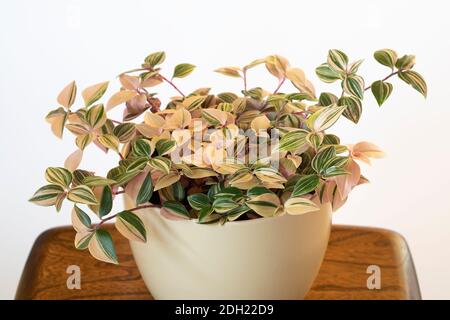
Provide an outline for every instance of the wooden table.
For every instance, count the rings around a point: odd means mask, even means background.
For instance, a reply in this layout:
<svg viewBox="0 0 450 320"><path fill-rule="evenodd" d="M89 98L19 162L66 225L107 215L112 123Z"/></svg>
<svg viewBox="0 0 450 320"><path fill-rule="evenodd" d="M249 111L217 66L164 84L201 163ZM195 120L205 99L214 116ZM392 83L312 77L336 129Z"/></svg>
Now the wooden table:
<svg viewBox="0 0 450 320"><path fill-rule="evenodd" d="M363 227L333 225L328 249L318 276L306 299L421 299L420 291L411 256L406 242L399 234L387 230ZM108 226L115 240L120 265L113 265L100 262L92 258L88 252L74 249L73 241L75 233L71 227L61 227L48 230L39 236L33 247L23 272L16 295L17 299L152 299L141 278L131 253L128 241L118 235L113 226ZM66 282L69 275L66 271L69 265L79 265L81 272L81 290L67 288ZM367 289L368 274L366 269L371 265L378 265L381 271L381 289Z"/></svg>

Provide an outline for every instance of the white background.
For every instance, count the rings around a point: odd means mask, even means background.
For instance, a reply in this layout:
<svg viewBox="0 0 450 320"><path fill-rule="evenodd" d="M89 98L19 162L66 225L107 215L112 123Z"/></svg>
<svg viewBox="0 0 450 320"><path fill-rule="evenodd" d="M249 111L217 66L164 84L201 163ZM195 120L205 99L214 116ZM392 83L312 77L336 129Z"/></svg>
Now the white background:
<svg viewBox="0 0 450 320"><path fill-rule="evenodd" d="M340 48L349 54L351 59L367 58L361 70L368 81L382 78L390 70L377 64L372 58L373 51L386 47L417 55L417 70L427 78L430 95L426 101L415 91L395 79L393 95L380 110L371 96L366 99L363 116L358 127L343 119L333 130L347 143L365 140L376 142L389 156L364 170L373 183L361 187L352 194L350 200L335 216L334 222L356 225L378 226L398 231L406 238L411 248L424 298L450 299L450 224L450 173L449 128L450 108L448 104L450 61L448 1L281 1L110 1L74 1L22 1L2 1L0 5L0 164L1 172L0 185L1 211L0 234L0 298L13 298L23 265L35 239L43 231L56 225L67 225L70 221L68 204L58 215L53 209L30 205L27 200L37 188L44 184L43 173L46 167L62 165L66 156L74 150L73 137L68 133L62 142L53 136L43 118L49 110L56 107L56 94L71 80L76 79L80 88L105 80L112 80L119 72L138 66L148 53L160 50L167 51L166 74L170 75L174 64L188 61L199 66L189 78L177 81L185 91L211 85L216 92L242 89L240 81L211 72L218 67L228 65L243 65L256 58L275 53L288 57L293 65L303 68L319 90L325 90L327 85L319 83L313 69L324 61L328 48ZM90 147L82 165L102 173L117 160L111 155L105 159L98 150ZM276 80L262 70L249 74L250 85L262 85L269 89L276 87ZM160 90L164 99L175 93L166 87ZM326 90L339 89L335 84Z"/></svg>

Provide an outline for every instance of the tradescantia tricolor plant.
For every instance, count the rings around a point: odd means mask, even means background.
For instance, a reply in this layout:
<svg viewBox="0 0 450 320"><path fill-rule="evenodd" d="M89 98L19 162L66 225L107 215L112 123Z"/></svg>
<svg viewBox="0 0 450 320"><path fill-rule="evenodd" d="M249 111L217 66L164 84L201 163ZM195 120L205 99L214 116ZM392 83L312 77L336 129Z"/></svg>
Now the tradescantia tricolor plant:
<svg viewBox="0 0 450 320"><path fill-rule="evenodd" d="M209 88L201 88L189 94L183 93L174 82L174 78L184 78L194 70L195 66L187 63L176 65L171 78L166 76L160 68L165 59L164 51L150 54L140 68L122 73L119 77L121 89L103 103L98 103L108 89L108 81L93 85L82 91L83 105L79 108L74 108L77 91L76 82L71 82L62 90L57 99L60 107L50 112L46 117L54 134L61 138L65 129L74 134L77 148L67 159L63 167L51 167L46 170L45 177L48 183L34 194L30 201L43 206L54 206L59 211L64 200L73 201L72 220L76 232L75 245L79 250L89 248L90 253L99 260L118 263L110 233L103 228L105 222L115 219L115 225L119 232L131 240L146 241L147 236L140 209L158 206L162 215L170 219L196 219L200 223L212 223L275 216L285 214L297 215L318 210L321 203L330 202L335 210L345 202L350 191L367 180L360 172L358 161L369 163L371 158L380 158L384 153L376 146L367 142L360 142L353 145L342 145L338 136L327 132L339 118L344 117L356 124L361 117L363 97L370 91L380 107L392 93L393 85L387 81L396 76L426 97L427 87L421 75L414 71L415 57L411 55L398 56L394 50L385 49L374 52L375 60L389 69L386 77L367 86L358 69L363 60L351 62L341 50L330 50L326 61L316 69L317 76L326 83L340 82L342 90L335 94L327 92L316 94L314 87L301 69L291 67L286 58L276 55L256 60L243 67L220 67L216 72L243 80L243 89L239 94L228 92L213 94ZM93 144L103 150L118 153L118 165L104 175L78 168L85 148ZM278 86L272 91L248 86L248 72L259 65L264 65L270 73L278 79ZM165 83L172 87L177 94L163 108L154 88ZM113 201L121 193L134 202L136 207L120 212L113 211ZM110 119L107 112L124 104L122 121ZM292 82L291 92L286 92L283 85ZM99 221L94 225L91 219L94 215ZM88 209L96 215L88 214Z"/></svg>

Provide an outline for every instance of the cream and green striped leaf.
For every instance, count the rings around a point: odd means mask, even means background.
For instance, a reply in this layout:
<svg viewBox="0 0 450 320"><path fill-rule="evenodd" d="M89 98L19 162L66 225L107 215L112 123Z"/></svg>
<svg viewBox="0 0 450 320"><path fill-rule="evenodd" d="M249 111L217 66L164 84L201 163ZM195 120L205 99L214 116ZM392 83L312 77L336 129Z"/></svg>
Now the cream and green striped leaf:
<svg viewBox="0 0 450 320"><path fill-rule="evenodd" d="M300 129L296 129L298 130L291 131L287 133L282 136L279 142L278 150L281 152L286 151L294 151L300 148L306 144L307 144L306 137L308 133L308 131Z"/></svg>
<svg viewBox="0 0 450 320"><path fill-rule="evenodd" d="M34 194L29 200L29 201L41 206L50 206L55 205L57 200L60 195L64 193L64 188L59 185L53 184L49 184L38 189Z"/></svg>
<svg viewBox="0 0 450 320"><path fill-rule="evenodd" d="M215 70L213 71L227 76L239 78L242 77L239 71L240 71L240 68L238 67L223 67Z"/></svg>
<svg viewBox="0 0 450 320"><path fill-rule="evenodd" d="M147 235L144 223L139 216L134 213L130 211L125 210L117 214L115 225L116 228L123 236L132 241L147 242Z"/></svg>
<svg viewBox="0 0 450 320"><path fill-rule="evenodd" d="M180 180L181 175L177 172L170 172L169 174L163 175L159 177L155 184L154 191L161 190L159 189L165 188L175 183Z"/></svg>
<svg viewBox="0 0 450 320"><path fill-rule="evenodd" d="M48 123L50 123L53 134L59 138L62 138L66 122L68 117L68 113L64 110L65 109L61 107L56 109L49 112L45 118Z"/></svg>
<svg viewBox="0 0 450 320"><path fill-rule="evenodd" d="M265 193L260 195L253 197L245 203L246 205L256 213L263 217L270 217L274 216L277 212L280 206L280 201L277 195L270 193Z"/></svg>
<svg viewBox="0 0 450 320"><path fill-rule="evenodd" d="M69 190L67 198L71 201L77 203L92 205L98 205L98 202L94 194L90 188L88 186L84 185L79 185Z"/></svg>
<svg viewBox="0 0 450 320"><path fill-rule="evenodd" d="M324 168L325 168L325 164L336 156L336 151L334 147L335 146L326 146L317 153L314 157L311 162L311 166L317 173L321 173Z"/></svg>
<svg viewBox="0 0 450 320"><path fill-rule="evenodd" d="M136 205L138 205L149 202L151 197L152 197L153 191L153 185L152 178L150 173L148 173L141 186L138 193L136 200Z"/></svg>
<svg viewBox="0 0 450 320"><path fill-rule="evenodd" d="M333 50L329 50L327 60L327 62L330 68L339 73L345 73L347 69L348 59L347 55L341 51L336 49L331 49Z"/></svg>
<svg viewBox="0 0 450 320"><path fill-rule="evenodd" d="M398 58L397 54L394 50L388 49L381 49L383 50L379 50L374 53L374 57L379 63L392 69L394 69L396 63Z"/></svg>
<svg viewBox="0 0 450 320"><path fill-rule="evenodd" d="M77 232L74 240L74 244L76 249L80 250L84 250L88 248L90 241L94 234L94 231L89 230L85 230L83 231Z"/></svg>
<svg viewBox="0 0 450 320"><path fill-rule="evenodd" d="M155 170L159 171L165 174L167 174L169 173L172 166L172 161L169 159L165 157L159 156L152 158L148 161L148 165Z"/></svg>
<svg viewBox="0 0 450 320"><path fill-rule="evenodd" d="M91 86L83 90L82 95L83 98L85 103L85 106L88 107L90 106L101 98L107 90L109 82L103 82Z"/></svg>
<svg viewBox="0 0 450 320"><path fill-rule="evenodd" d="M175 216L179 218L187 219L191 219L189 213L185 207L184 205L177 201L173 201L169 200L164 202L162 207L161 209L162 213L166 212L167 214Z"/></svg>
<svg viewBox="0 0 450 320"><path fill-rule="evenodd" d="M211 203L208 196L202 193L196 193L198 194L193 194L187 197L187 199L189 203L192 208L199 211L207 207L211 207Z"/></svg>
<svg viewBox="0 0 450 320"><path fill-rule="evenodd" d="M99 229L94 232L89 241L88 249L92 256L97 259L101 261L109 263L118 264L118 260L113 243L112 238L108 231L101 229Z"/></svg>
<svg viewBox="0 0 450 320"><path fill-rule="evenodd" d="M124 123L116 126L113 131L114 136L116 136L119 140L119 142L124 143L126 143L130 141L134 136L136 132L135 125L134 123Z"/></svg>
<svg viewBox="0 0 450 320"><path fill-rule="evenodd" d="M405 70L407 71L403 71L398 74L399 78L411 86L420 93L426 98L427 96L427 85L424 79L420 74L415 71L411 70Z"/></svg>
<svg viewBox="0 0 450 320"><path fill-rule="evenodd" d="M311 212L317 211L320 209L315 203L310 200L300 197L295 197L288 199L284 204L285 212L291 215L299 215Z"/></svg>
<svg viewBox="0 0 450 320"><path fill-rule="evenodd" d="M92 129L97 129L103 126L105 123L107 119L103 104L98 104L89 108L85 116L86 121Z"/></svg>
<svg viewBox="0 0 450 320"><path fill-rule="evenodd" d="M56 184L62 186L63 188L67 188L71 184L73 177L71 172L65 168L59 167L50 167L46 169L45 173L45 177L47 181L51 184Z"/></svg>
<svg viewBox="0 0 450 320"><path fill-rule="evenodd" d="M188 97L183 100L182 104L188 111L192 111L200 107L205 100L206 98L206 96L200 96L194 95L189 97Z"/></svg>
<svg viewBox="0 0 450 320"><path fill-rule="evenodd" d="M109 149L111 149L117 152L119 151L119 145L120 143L119 138L112 134L105 134L103 135L102 135L97 138L98 142L106 148Z"/></svg>
<svg viewBox="0 0 450 320"><path fill-rule="evenodd" d="M350 95L358 97L359 99L363 99L365 86L364 80L361 76L357 75L348 75L342 82L342 87L345 92Z"/></svg>
<svg viewBox="0 0 450 320"><path fill-rule="evenodd" d="M371 90L379 106L380 106L385 102L392 92L393 88L393 85L387 82L383 81L379 80L381 81L375 81L371 86Z"/></svg>
<svg viewBox="0 0 450 320"><path fill-rule="evenodd" d="M60 93L57 98L58 103L62 106L69 110L75 101L77 91L77 87L75 81L73 81L67 85Z"/></svg>
<svg viewBox="0 0 450 320"><path fill-rule="evenodd" d="M362 104L361 100L357 97L353 96L344 96L338 100L338 105L341 106L346 106L346 108L342 114L345 117L356 124L358 123L362 113Z"/></svg>
<svg viewBox="0 0 450 320"><path fill-rule="evenodd" d="M313 174L309 175L303 176L299 178L294 186L291 196L292 197L296 197L301 196L310 192L316 189L316 188L319 184L320 180L319 176L315 174Z"/></svg>
<svg viewBox="0 0 450 320"><path fill-rule="evenodd" d="M345 110L347 106L338 106L334 105L332 106L323 108L317 111L308 118L307 123L308 127L315 132L320 132L325 130L331 127L340 117Z"/></svg>
<svg viewBox="0 0 450 320"><path fill-rule="evenodd" d="M165 52L161 51L159 52L155 52L150 54L146 57L144 61L151 66L154 67L164 62L166 57Z"/></svg>
<svg viewBox="0 0 450 320"><path fill-rule="evenodd" d="M320 80L327 83L332 83L338 80L342 80L342 76L337 72L332 69L328 64L329 63L324 63L317 67L315 71Z"/></svg>
<svg viewBox="0 0 450 320"><path fill-rule="evenodd" d="M172 140L162 139L156 143L156 151L157 151L159 156L163 156L172 152L176 147L176 142Z"/></svg>
<svg viewBox="0 0 450 320"><path fill-rule="evenodd" d="M412 68L415 64L415 56L413 55L405 55L403 56L397 60L395 65L398 69L403 70L408 70Z"/></svg>
<svg viewBox="0 0 450 320"><path fill-rule="evenodd" d="M116 183L116 181L114 180L98 176L93 176L89 175L89 176L84 177L82 181L82 184L87 186L90 187L101 187L111 185Z"/></svg>
<svg viewBox="0 0 450 320"><path fill-rule="evenodd" d="M187 76L191 73L192 73L196 66L188 63L182 63L184 64L179 64L175 67L174 72L172 78L182 78Z"/></svg>
<svg viewBox="0 0 450 320"><path fill-rule="evenodd" d="M82 232L91 229L92 225L91 219L90 219L89 215L77 206L75 204L72 210L71 217L72 224L74 228L77 232Z"/></svg>

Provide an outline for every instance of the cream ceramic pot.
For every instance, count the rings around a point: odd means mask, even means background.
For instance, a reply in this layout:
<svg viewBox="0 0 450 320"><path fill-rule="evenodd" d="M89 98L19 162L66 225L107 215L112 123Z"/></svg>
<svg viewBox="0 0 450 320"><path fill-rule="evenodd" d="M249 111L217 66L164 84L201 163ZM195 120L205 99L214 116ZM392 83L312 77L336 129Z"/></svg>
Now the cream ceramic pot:
<svg viewBox="0 0 450 320"><path fill-rule="evenodd" d="M135 260L146 285L155 299L302 299L310 288L320 268L328 242L331 223L331 206L327 204L322 206L320 211L297 216L285 215L277 217L231 222L221 225L217 224L207 225L198 224L193 220L169 220L161 216L158 209L151 208L139 211L140 218L147 224L148 243L131 242L131 247Z"/></svg>

